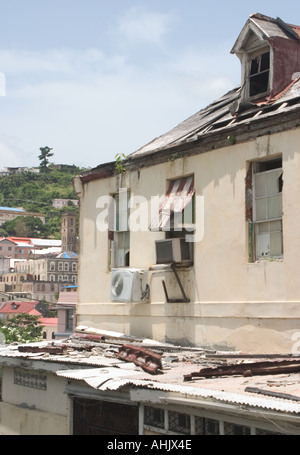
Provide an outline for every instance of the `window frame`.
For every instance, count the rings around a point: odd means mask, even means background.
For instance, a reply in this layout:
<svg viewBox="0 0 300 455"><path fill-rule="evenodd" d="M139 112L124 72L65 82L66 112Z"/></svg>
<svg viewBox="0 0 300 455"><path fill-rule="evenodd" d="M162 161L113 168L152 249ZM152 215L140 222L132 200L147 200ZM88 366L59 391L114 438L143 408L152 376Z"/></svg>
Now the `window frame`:
<svg viewBox="0 0 300 455"><path fill-rule="evenodd" d="M188 245L189 250L189 254L190 260L185 264L189 267L193 265L194 259L194 242L187 242L186 239L188 235L193 235L195 231L196 205L196 196L194 179L195 178L193 174L185 177L193 177L193 183L194 191L190 201L188 203L182 210L181 212L177 212L171 211L169 222L166 228L161 229L164 231L166 239L178 238L183 239L184 244ZM170 183L177 180L179 180L182 178L176 178L167 180L167 188L169 188Z"/></svg>
<svg viewBox="0 0 300 455"><path fill-rule="evenodd" d="M264 260L283 259L283 204L282 200L283 186L283 166L281 157L275 157L271 159L260 161L253 161L251 164L251 176L252 206L251 220L248 219L249 225L249 261L252 262ZM258 209L258 204L265 201L263 209ZM258 178L263 179L263 184L257 185ZM277 178L277 190L276 192L274 183ZM278 204L274 210L274 202ZM273 206L269 203L272 198ZM265 211L265 217L261 214ZM264 188L257 189L259 186Z"/></svg>
<svg viewBox="0 0 300 455"><path fill-rule="evenodd" d="M272 88L273 72L273 52L271 46L266 46L246 53L245 59L244 74L245 74L244 81L245 87L244 98L252 100L262 98L266 96L270 93ZM262 78L264 74L268 74L268 79L266 89L257 92L251 95L251 89L254 79ZM262 58L265 54L269 54L269 65L267 69L261 70ZM258 71L254 73L251 73L251 68L254 60L258 60Z"/></svg>
<svg viewBox="0 0 300 455"><path fill-rule="evenodd" d="M109 229L108 233L109 239L109 247L110 255L109 260L111 268L129 267L130 263L130 236L129 223L130 209L129 205L130 197L130 188L120 188L119 192L111 195L111 205L109 209Z"/></svg>

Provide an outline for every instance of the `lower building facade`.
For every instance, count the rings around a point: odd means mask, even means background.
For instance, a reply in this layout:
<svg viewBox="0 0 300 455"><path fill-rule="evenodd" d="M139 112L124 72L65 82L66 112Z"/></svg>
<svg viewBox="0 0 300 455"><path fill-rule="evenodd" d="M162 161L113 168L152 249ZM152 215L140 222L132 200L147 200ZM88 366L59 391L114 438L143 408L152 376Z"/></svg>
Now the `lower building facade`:
<svg viewBox="0 0 300 455"><path fill-rule="evenodd" d="M112 342L89 341L85 337L81 339L75 337L71 342L39 343L32 345L8 347L0 346L0 362L2 370L0 413L0 435L103 435L111 437L110 443L118 442L118 437L131 435L174 436L180 436L193 442L193 436L208 435L300 435L300 408L297 388L299 374L276 373L272 359L273 372L263 377L258 372L245 376L236 374L232 377L198 378L190 382L185 381L183 375L199 368L199 358L202 367L220 364L220 358L205 357L202 351L179 351L166 346L162 359L161 371L157 374L139 367L131 361L127 362L115 355L116 345L129 349L121 338ZM283 359L277 359L276 368L280 368ZM256 368L264 368L260 364L256 358L255 362ZM189 358L190 362L182 361L182 357ZM229 364L234 366L232 358ZM139 346L140 353L144 350ZM147 356L151 355L147 349Z"/></svg>

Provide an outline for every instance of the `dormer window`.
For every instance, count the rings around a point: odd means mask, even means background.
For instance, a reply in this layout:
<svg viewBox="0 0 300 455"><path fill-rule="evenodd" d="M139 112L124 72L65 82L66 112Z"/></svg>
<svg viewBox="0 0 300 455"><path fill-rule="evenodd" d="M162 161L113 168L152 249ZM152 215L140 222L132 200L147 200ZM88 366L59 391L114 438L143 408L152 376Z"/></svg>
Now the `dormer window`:
<svg viewBox="0 0 300 455"><path fill-rule="evenodd" d="M255 97L259 95L264 95L269 92L270 60L270 52L264 52L259 55L253 56L250 57L248 79L248 89L249 97Z"/></svg>
<svg viewBox="0 0 300 455"><path fill-rule="evenodd" d="M273 19L273 18L257 13L251 15L240 33L231 51L234 54L241 60L241 91L240 102L246 106L249 101L254 103L266 101L269 103L286 90L294 80L293 74L300 72L300 32L299 27L286 23L279 18Z"/></svg>

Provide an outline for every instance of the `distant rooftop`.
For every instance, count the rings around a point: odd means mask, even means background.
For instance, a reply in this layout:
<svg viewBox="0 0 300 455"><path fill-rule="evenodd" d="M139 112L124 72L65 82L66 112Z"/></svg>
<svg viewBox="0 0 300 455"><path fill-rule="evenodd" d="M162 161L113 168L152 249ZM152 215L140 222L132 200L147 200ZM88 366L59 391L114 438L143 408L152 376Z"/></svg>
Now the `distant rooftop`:
<svg viewBox="0 0 300 455"><path fill-rule="evenodd" d="M21 208L4 207L0 207L0 210L3 211L13 211L24 212L25 210Z"/></svg>

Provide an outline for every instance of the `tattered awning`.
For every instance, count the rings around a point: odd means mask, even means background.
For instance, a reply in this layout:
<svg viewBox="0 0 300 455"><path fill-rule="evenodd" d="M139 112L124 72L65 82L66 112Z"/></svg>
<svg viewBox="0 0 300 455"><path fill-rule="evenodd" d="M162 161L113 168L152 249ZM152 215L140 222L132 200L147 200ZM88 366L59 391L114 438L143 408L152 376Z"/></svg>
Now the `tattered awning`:
<svg viewBox="0 0 300 455"><path fill-rule="evenodd" d="M160 203L158 212L151 221L150 230L162 230L169 225L171 215L174 213L182 213L185 208L189 203L191 201L195 191L194 186L194 176L188 176L177 179L170 182L168 189L161 203Z"/></svg>

